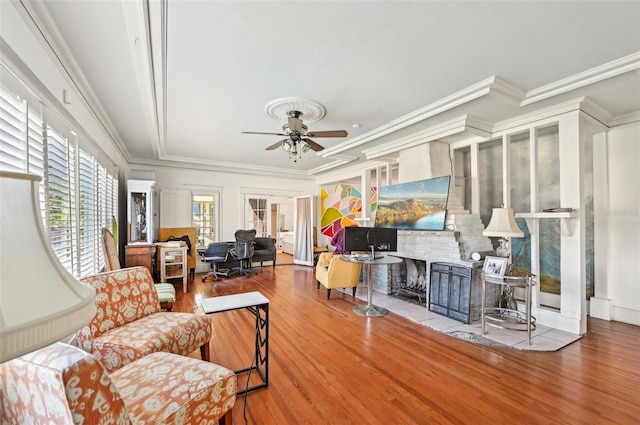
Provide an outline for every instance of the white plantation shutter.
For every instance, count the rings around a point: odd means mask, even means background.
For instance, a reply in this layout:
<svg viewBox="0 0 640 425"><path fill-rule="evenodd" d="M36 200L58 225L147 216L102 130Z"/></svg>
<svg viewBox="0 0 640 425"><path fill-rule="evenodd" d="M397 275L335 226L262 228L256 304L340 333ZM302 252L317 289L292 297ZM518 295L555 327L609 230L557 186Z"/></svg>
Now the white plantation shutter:
<svg viewBox="0 0 640 425"><path fill-rule="evenodd" d="M193 226L192 219L192 198L191 191L187 190L171 189L164 189L160 191L160 228L185 227L189 227Z"/></svg>
<svg viewBox="0 0 640 425"><path fill-rule="evenodd" d="M113 230L118 211L118 184L117 169L106 164L81 146L90 146L89 141L77 135L55 115L43 105L27 88L12 75L1 69L2 75L0 82L0 170L24 172L41 176L40 199L43 222L48 232L52 247L63 265L77 277L98 273L105 267L100 240L100 233L102 226Z"/></svg>
<svg viewBox="0 0 640 425"><path fill-rule="evenodd" d="M73 252L73 246L77 241L75 234L75 215L76 207L74 202L76 193L75 182L75 150L68 140L51 127L47 127L47 158L48 162L47 177L49 212L49 231L51 243L54 251L67 270L73 274L76 270Z"/></svg>
<svg viewBox="0 0 640 425"><path fill-rule="evenodd" d="M41 109L41 105L37 103L36 108L30 107L27 112L28 117L27 136L28 161L27 170L30 174L39 175L42 179L39 186L40 204L43 222L46 228L47 218L47 201L45 187L45 145L43 121Z"/></svg>
<svg viewBox="0 0 640 425"><path fill-rule="evenodd" d="M27 131L27 104L25 100L20 100L14 95L10 93L5 88L0 88L0 122L1 126L0 139L0 169L7 171L26 171L27 162L26 157L26 145L25 143Z"/></svg>
<svg viewBox="0 0 640 425"><path fill-rule="evenodd" d="M78 191L79 210L78 261L78 276L85 276L89 275L96 269L98 262L98 253L91 248L100 242L100 238L98 233L97 194L98 187L97 174L97 168L93 157L81 150L79 154Z"/></svg>

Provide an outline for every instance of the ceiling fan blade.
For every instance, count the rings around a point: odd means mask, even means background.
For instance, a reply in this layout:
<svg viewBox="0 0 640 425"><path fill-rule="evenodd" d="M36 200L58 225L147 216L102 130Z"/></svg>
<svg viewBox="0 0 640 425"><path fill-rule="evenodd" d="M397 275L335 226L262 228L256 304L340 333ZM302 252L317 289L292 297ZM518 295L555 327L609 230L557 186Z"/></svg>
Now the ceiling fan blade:
<svg viewBox="0 0 640 425"><path fill-rule="evenodd" d="M278 133L260 132L241 132L241 134L247 134L266 135L272 135L283 136L287 136L287 134L282 133Z"/></svg>
<svg viewBox="0 0 640 425"><path fill-rule="evenodd" d="M325 148L312 140L307 138L303 138L302 140L309 144L310 149L317 152L318 151L320 151L324 149Z"/></svg>
<svg viewBox="0 0 640 425"><path fill-rule="evenodd" d="M288 119L289 130L296 132L302 132L303 126L302 120L299 119L295 117L294 117L289 116Z"/></svg>
<svg viewBox="0 0 640 425"><path fill-rule="evenodd" d="M341 130L336 130L334 131L324 131L308 132L306 135L310 137L347 137L348 135L347 131Z"/></svg>
<svg viewBox="0 0 640 425"><path fill-rule="evenodd" d="M274 150L282 146L282 143L289 139L284 139L264 149L267 150Z"/></svg>

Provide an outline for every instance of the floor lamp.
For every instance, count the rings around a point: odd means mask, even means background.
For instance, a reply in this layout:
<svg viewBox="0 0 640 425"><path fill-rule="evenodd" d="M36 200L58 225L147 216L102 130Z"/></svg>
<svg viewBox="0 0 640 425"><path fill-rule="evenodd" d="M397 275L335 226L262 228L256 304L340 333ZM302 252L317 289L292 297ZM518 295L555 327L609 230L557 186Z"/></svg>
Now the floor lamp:
<svg viewBox="0 0 640 425"><path fill-rule="evenodd" d="M95 291L90 287L83 285L64 268L53 251L47 234L43 226L39 195L39 185L40 177L28 174L0 171L0 193L2 197L0 204L0 362L7 361L66 338L88 323L95 315Z"/></svg>

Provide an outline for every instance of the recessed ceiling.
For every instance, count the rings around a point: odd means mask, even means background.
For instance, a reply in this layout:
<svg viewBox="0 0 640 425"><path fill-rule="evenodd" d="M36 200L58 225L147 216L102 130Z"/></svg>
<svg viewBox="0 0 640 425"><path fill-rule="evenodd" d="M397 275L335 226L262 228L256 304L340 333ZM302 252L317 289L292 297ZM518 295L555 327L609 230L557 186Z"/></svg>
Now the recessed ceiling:
<svg viewBox="0 0 640 425"><path fill-rule="evenodd" d="M306 174L331 167L339 158L358 158L348 164L365 161L364 151L389 139L376 137L381 128L426 108L431 111L423 125L436 126L462 114L472 114L479 119L493 123L579 96L587 96L614 117L640 111L640 78L637 59L598 80L587 81L526 105L503 96L480 95L467 101L462 95L458 103L446 101L456 94L472 92L475 86L497 76L500 88L522 95L640 52L640 2L346 2L178 1L133 2L112 0L97 2L57 1L30 5L50 30L55 26L63 41L54 39L80 86L105 114L105 123L115 141L126 149L131 163L151 163L160 160L219 169L249 170L253 172ZM297 97L316 100L327 109L322 119L308 123L309 131L348 130L348 138L322 138L326 151L306 153L294 164L282 150L265 151L279 136L243 135L242 131L281 132L283 123L267 115L266 107L274 99Z"/></svg>

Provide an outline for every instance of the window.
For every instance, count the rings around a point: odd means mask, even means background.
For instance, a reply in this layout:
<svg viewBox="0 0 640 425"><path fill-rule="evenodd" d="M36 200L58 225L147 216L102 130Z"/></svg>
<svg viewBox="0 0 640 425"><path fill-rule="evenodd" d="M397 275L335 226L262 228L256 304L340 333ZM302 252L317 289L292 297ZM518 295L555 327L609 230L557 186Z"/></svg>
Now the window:
<svg viewBox="0 0 640 425"><path fill-rule="evenodd" d="M218 209L217 194L212 195L193 195L193 225L196 229L197 246L202 247L206 247L211 243L219 240L218 235Z"/></svg>
<svg viewBox="0 0 640 425"><path fill-rule="evenodd" d="M43 223L48 232L52 248L66 269L77 277L95 274L103 269L104 261L100 241L101 227L107 227L116 234L118 203L117 199L118 185L117 169L105 163L82 147L90 143L72 130L50 111L10 74L3 72L0 90L0 170L26 172L41 176L40 195Z"/></svg>
<svg viewBox="0 0 640 425"><path fill-rule="evenodd" d="M245 216L247 221L245 227L247 229L256 229L256 237L263 237L268 235L267 226L267 199L263 198L247 197Z"/></svg>

